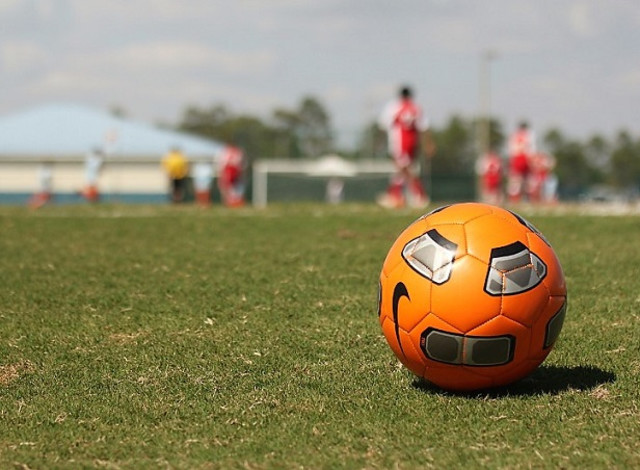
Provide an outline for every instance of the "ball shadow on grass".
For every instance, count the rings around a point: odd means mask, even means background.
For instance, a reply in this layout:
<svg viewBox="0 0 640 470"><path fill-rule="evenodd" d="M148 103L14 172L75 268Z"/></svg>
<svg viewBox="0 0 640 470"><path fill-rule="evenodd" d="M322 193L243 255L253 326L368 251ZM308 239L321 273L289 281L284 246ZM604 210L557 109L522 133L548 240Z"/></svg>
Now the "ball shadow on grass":
<svg viewBox="0 0 640 470"><path fill-rule="evenodd" d="M452 392L444 390L423 379L417 379L412 383L413 387L426 393L457 396L465 396L471 398L483 397L498 398L512 396L531 396L548 394L555 395L569 390L586 391L606 383L613 383L616 379L615 374L593 366L577 366L571 367L542 365L530 375L513 384L507 386L470 392Z"/></svg>

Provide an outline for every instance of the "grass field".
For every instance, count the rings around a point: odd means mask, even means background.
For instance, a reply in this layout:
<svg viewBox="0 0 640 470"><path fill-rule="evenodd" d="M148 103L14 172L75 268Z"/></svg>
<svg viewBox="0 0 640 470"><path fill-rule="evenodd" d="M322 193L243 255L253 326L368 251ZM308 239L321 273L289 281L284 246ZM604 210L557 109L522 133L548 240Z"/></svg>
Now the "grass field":
<svg viewBox="0 0 640 470"><path fill-rule="evenodd" d="M532 376L502 391L465 395L442 392L414 379L397 361L383 338L376 314L377 279L385 254L400 231L420 214L412 212L391 213L371 206L281 205L262 210L202 210L187 206L48 206L34 213L22 208L0 208L0 468L250 468L621 468L640 468L640 216L609 217L523 213L548 237L563 264L569 291L569 309L561 337L547 360Z"/></svg>

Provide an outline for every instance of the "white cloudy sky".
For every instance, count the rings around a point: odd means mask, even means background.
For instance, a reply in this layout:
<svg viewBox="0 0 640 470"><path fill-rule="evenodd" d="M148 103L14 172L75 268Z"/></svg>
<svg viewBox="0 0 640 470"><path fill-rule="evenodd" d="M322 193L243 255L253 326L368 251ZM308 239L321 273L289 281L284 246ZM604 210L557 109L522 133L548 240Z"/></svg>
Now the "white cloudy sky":
<svg viewBox="0 0 640 470"><path fill-rule="evenodd" d="M640 133L640 4L635 0L201 0L0 0L0 117L45 102L71 101L106 108L121 106L133 117L156 122L176 123L187 105L209 106L223 102L235 112L246 112L265 117L276 107L295 107L304 95L314 95L324 103L343 142L351 140L403 83L412 85L436 128L456 112L470 118L479 110L479 62L484 51L493 50L498 55L491 63L491 110L509 130L524 118L542 132L553 125L578 138L598 132L611 136L621 128Z"/></svg>

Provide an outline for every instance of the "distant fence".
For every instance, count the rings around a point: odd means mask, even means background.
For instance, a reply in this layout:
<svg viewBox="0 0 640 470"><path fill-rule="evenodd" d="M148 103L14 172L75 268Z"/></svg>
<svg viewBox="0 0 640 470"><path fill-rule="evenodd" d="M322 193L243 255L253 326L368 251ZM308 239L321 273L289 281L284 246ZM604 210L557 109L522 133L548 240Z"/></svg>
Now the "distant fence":
<svg viewBox="0 0 640 470"><path fill-rule="evenodd" d="M351 163L350 171L343 172L337 171L332 175L330 171L324 172L314 171L314 162L306 161L274 160L267 160L254 163L249 190L253 204L260 207L270 202L315 201L324 201L328 199L329 183L338 181L342 185L341 200L369 202L374 201L379 194L385 192L394 169L391 161L364 161ZM435 174L430 177L423 176L423 181L434 201L457 201L474 200L476 196L476 176L472 174Z"/></svg>

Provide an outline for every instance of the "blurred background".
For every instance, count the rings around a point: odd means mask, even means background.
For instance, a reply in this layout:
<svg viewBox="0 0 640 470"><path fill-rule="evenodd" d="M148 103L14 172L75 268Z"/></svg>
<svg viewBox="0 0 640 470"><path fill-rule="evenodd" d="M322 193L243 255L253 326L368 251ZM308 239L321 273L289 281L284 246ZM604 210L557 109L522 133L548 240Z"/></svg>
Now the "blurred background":
<svg viewBox="0 0 640 470"><path fill-rule="evenodd" d="M244 150L244 192L248 200L369 200L385 187L391 168L386 152L385 134L375 125L380 111L403 84L412 87L429 120L439 152L423 174L434 200L465 200L477 197L477 162L491 148L506 160L508 137L524 119L535 132L536 146L554 158L559 200L636 201L640 184L640 7L629 1L490 0L485 2L434 0L274 1L162 0L4 0L0 4L0 202L22 203L45 188L59 201L74 201L91 183L86 155L98 149L103 153L94 181L103 199L130 201L165 201L169 186L161 161L172 146L181 148L191 168L185 201L195 199L194 166L210 162L215 180L222 152L231 144ZM330 198L330 182L337 192Z"/></svg>

